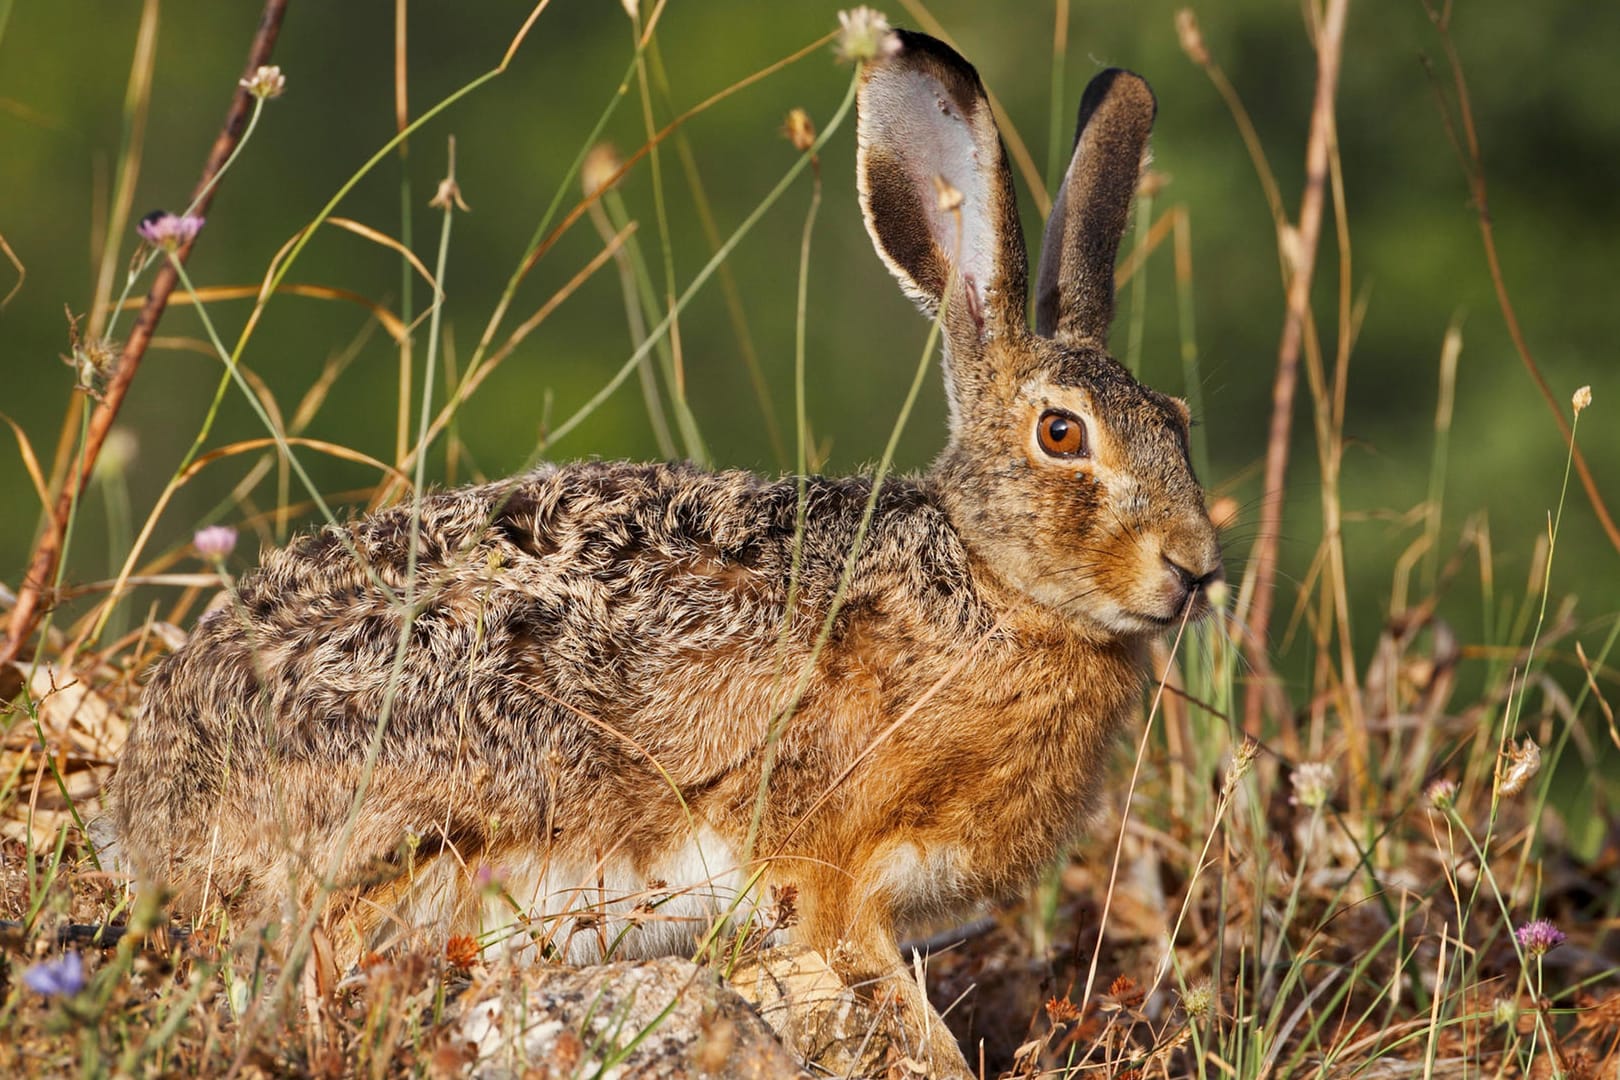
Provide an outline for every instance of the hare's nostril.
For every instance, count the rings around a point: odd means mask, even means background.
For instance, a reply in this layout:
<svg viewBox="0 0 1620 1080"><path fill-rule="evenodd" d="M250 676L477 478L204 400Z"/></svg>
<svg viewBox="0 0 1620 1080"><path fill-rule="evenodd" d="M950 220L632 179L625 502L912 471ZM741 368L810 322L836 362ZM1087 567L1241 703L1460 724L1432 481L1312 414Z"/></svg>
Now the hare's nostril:
<svg viewBox="0 0 1620 1080"><path fill-rule="evenodd" d="M1189 593L1199 589L1206 589L1222 578L1222 570L1218 565L1213 569L1201 573L1183 566L1169 555L1161 553L1161 561L1176 577L1184 592Z"/></svg>

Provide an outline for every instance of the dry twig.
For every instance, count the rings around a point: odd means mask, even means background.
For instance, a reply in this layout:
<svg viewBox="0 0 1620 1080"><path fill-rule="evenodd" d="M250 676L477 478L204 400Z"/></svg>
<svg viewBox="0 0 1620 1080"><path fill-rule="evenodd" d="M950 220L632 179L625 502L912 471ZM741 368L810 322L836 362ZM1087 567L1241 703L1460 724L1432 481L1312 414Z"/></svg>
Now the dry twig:
<svg viewBox="0 0 1620 1080"><path fill-rule="evenodd" d="M125 343L102 396L90 416L78 472L67 477L25 574L8 625L7 641L0 651L0 664L18 658L42 614L41 602L57 569L68 521L78 497L87 485L100 452L179 278L171 261L162 260L145 303ZM214 179L242 138L256 99L246 87L237 87L223 126L211 149L195 191L192 212L205 216L217 189ZM267 0L248 53L244 76L249 77L260 67L268 64L285 14L287 0ZM189 256L192 243L184 242L174 257L182 262Z"/></svg>
<svg viewBox="0 0 1620 1080"><path fill-rule="evenodd" d="M1322 216L1334 108L1348 0L1329 0L1317 40L1318 75L1307 148L1305 185L1295 239L1285 318L1279 349L1257 537L1250 568L1256 580L1249 615L1248 653L1255 675L1245 698L1245 728L1252 733L1259 731L1260 714L1272 672L1267 649L1267 632L1273 599L1294 400L1302 342Z"/></svg>

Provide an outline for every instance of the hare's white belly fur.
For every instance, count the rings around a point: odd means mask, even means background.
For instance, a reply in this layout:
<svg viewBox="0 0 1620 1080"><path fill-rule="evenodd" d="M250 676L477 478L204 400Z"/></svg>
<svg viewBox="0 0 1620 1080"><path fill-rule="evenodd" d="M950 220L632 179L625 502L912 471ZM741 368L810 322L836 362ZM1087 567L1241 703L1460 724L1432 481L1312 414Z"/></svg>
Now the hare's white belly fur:
<svg viewBox="0 0 1620 1080"><path fill-rule="evenodd" d="M969 886L965 852L949 844L925 847L908 840L896 844L879 861L874 891L884 895L898 910L921 911L948 910L958 906L973 891Z"/></svg>
<svg viewBox="0 0 1620 1080"><path fill-rule="evenodd" d="M471 935L517 961L534 960L540 952L575 965L691 952L717 922L746 923L759 907L756 895L743 895L747 882L733 847L709 827L700 825L681 847L642 867L613 851L589 859L568 851L512 853L478 872L446 859L435 860L413 883L396 913L402 923L414 927L436 926ZM470 874L482 896L470 909L461 901L467 894Z"/></svg>

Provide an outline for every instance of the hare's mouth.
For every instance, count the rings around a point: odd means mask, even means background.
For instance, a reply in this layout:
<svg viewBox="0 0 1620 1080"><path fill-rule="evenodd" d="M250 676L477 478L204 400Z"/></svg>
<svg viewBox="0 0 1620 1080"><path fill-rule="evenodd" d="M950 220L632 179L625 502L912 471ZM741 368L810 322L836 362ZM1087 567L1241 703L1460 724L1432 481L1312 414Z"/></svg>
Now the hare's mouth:
<svg viewBox="0 0 1620 1080"><path fill-rule="evenodd" d="M1191 594L1177 607L1167 614L1162 614L1136 611L1128 612L1133 616L1160 629L1168 629L1184 622L1190 624L1207 616L1214 608L1201 587Z"/></svg>

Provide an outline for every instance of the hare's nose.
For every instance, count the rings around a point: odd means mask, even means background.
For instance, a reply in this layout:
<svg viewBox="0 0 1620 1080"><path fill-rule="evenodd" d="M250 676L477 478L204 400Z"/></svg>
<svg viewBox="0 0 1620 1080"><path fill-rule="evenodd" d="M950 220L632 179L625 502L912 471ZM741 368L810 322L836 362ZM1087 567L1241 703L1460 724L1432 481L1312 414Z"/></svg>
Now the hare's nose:
<svg viewBox="0 0 1620 1080"><path fill-rule="evenodd" d="M1217 558L1209 568L1196 570L1187 567L1167 553L1161 553L1161 561L1176 579L1181 588L1183 596L1189 595L1199 590L1205 590L1223 578L1223 567Z"/></svg>

